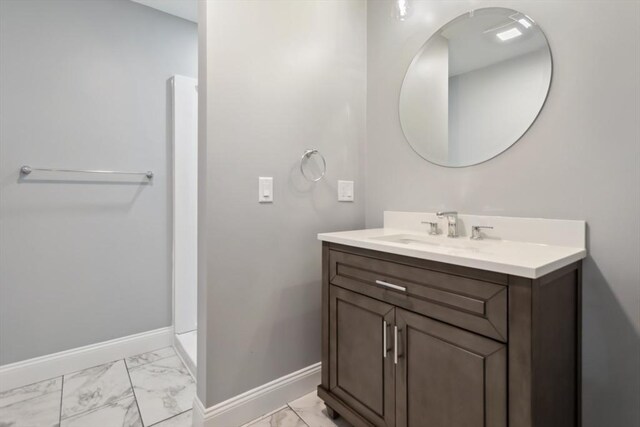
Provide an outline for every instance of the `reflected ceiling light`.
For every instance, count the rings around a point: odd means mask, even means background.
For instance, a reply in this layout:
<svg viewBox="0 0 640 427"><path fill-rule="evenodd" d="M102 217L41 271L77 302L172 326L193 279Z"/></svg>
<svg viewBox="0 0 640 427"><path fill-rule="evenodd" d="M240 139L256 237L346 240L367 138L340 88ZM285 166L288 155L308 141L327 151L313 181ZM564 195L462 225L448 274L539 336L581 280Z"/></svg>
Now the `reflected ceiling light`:
<svg viewBox="0 0 640 427"><path fill-rule="evenodd" d="M500 40L505 41L522 35L522 32L518 29L514 27L514 28L509 29L509 30L498 33L497 32L497 36Z"/></svg>
<svg viewBox="0 0 640 427"><path fill-rule="evenodd" d="M528 28L532 26L532 25L527 19L523 18L522 18L517 21L525 28Z"/></svg>
<svg viewBox="0 0 640 427"><path fill-rule="evenodd" d="M403 21L409 16L410 12L409 0L394 0L393 5L393 14L396 19Z"/></svg>

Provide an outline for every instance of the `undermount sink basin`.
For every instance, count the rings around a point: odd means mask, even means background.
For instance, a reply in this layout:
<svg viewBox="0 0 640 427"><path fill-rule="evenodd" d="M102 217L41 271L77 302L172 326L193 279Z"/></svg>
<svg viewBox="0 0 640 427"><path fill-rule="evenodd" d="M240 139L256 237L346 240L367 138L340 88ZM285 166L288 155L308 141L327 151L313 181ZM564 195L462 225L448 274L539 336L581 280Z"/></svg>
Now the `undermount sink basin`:
<svg viewBox="0 0 640 427"><path fill-rule="evenodd" d="M437 245L441 244L429 240L422 236L413 235L409 234L396 234L394 235L388 235L376 237L372 237L371 239L384 241L396 243L409 244L418 244Z"/></svg>
<svg viewBox="0 0 640 427"><path fill-rule="evenodd" d="M445 243L441 241L438 237L429 237L417 235L409 234L395 234L391 235L385 235L377 237L371 237L372 240L377 240L389 242L393 243L408 244L417 244L435 246L445 246L459 248L471 247L466 245L455 244L455 241Z"/></svg>
<svg viewBox="0 0 640 427"><path fill-rule="evenodd" d="M439 247L443 249L447 249L466 250L475 252L479 251L478 242L467 240L469 239L454 238L454 239L445 237L442 235L430 236L432 235L418 235L403 233L395 234L370 237L370 239L385 242L411 246L415 245L418 246Z"/></svg>

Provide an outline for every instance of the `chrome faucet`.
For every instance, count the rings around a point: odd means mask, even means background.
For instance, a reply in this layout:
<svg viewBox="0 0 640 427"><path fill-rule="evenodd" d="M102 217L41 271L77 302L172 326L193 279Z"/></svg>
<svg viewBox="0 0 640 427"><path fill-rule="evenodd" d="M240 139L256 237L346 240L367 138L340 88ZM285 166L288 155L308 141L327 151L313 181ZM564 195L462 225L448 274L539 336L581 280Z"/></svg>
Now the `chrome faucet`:
<svg viewBox="0 0 640 427"><path fill-rule="evenodd" d="M447 237L454 238L458 237L457 224L457 211L446 211L444 212L437 212L436 215L439 219L440 218L446 217L447 221Z"/></svg>

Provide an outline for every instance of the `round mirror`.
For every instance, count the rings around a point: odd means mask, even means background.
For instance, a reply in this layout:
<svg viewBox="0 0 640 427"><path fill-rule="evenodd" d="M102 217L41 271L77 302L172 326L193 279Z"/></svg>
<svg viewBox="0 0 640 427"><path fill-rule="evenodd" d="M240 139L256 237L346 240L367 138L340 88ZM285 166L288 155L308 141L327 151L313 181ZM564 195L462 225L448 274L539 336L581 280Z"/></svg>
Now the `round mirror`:
<svg viewBox="0 0 640 427"><path fill-rule="evenodd" d="M503 8L485 8L470 12L447 23L427 41L413 59L404 78L400 96L399 111L401 125L406 138L415 151L426 160L442 166L461 167L477 164L493 158L514 144L527 130L535 120L545 101L551 81L552 65L550 48L542 31L532 18L514 10Z"/></svg>

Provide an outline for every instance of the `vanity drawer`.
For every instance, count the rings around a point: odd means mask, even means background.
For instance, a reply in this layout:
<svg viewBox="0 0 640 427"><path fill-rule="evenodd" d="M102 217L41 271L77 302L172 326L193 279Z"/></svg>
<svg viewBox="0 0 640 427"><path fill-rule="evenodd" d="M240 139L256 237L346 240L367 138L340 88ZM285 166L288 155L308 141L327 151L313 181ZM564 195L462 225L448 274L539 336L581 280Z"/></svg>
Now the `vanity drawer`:
<svg viewBox="0 0 640 427"><path fill-rule="evenodd" d="M507 287L497 284L427 269L341 251L331 250L329 256L329 281L333 284L445 322L504 342L507 342Z"/></svg>

